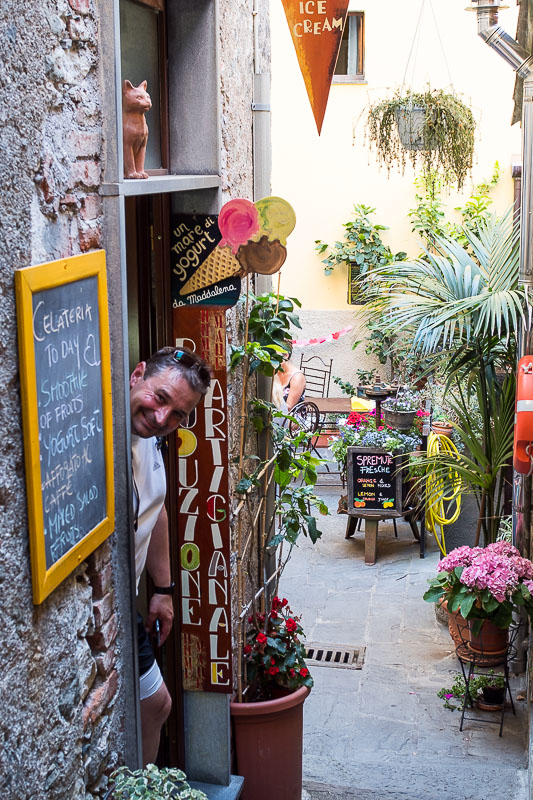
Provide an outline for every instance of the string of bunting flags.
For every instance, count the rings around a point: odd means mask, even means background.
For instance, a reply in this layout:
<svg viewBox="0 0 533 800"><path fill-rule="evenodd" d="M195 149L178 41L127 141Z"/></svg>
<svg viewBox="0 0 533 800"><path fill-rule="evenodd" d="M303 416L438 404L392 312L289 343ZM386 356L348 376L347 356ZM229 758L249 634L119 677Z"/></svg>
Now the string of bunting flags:
<svg viewBox="0 0 533 800"><path fill-rule="evenodd" d="M329 335L322 337L306 339L293 339L292 342L293 347L303 347L331 342L338 340L339 338L352 330L353 326L347 326L339 331L331 333Z"/></svg>

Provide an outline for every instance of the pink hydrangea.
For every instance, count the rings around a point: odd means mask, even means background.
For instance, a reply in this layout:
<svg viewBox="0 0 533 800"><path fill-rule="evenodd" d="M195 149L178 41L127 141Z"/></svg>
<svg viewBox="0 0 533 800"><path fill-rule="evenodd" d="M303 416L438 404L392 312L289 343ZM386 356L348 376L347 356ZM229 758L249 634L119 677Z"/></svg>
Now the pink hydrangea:
<svg viewBox="0 0 533 800"><path fill-rule="evenodd" d="M513 568L512 559L484 549L474 559L471 565L465 568L461 576L461 583L474 589L482 590L487 589L498 602L503 602L515 592L519 582L519 575Z"/></svg>
<svg viewBox="0 0 533 800"><path fill-rule="evenodd" d="M437 572L452 572L457 567L465 567L470 565L477 554L483 552L483 548L473 548L466 546L461 546L453 550L444 558L440 561L437 567Z"/></svg>
<svg viewBox="0 0 533 800"><path fill-rule="evenodd" d="M512 564L513 569L515 570L519 578L524 578L529 580L533 580L533 565L531 561L518 555L510 559Z"/></svg>
<svg viewBox="0 0 533 800"><path fill-rule="evenodd" d="M520 556L520 552L512 545L508 542L504 541L500 541L488 545L485 549L500 555L511 557L512 556Z"/></svg>
<svg viewBox="0 0 533 800"><path fill-rule="evenodd" d="M532 596L533 594L533 580L524 580L523 583L527 588Z"/></svg>

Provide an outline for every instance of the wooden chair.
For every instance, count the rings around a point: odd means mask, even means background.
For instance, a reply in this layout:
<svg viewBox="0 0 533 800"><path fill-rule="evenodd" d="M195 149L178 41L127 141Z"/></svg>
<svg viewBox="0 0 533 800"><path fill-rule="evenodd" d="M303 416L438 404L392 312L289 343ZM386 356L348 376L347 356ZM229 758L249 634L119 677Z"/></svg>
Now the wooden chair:
<svg viewBox="0 0 533 800"><path fill-rule="evenodd" d="M300 364L300 370L304 374L306 381L306 386L305 390L306 396L313 397L328 397L332 368L332 359L325 360L318 356L311 356L307 358L302 353Z"/></svg>

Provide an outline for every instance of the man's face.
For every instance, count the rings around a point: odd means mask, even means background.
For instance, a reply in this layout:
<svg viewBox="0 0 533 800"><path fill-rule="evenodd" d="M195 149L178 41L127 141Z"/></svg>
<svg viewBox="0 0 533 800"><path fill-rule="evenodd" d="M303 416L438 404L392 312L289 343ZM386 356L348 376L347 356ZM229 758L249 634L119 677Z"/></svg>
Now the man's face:
<svg viewBox="0 0 533 800"><path fill-rule="evenodd" d="M195 408L202 396L199 392L194 391L178 371L170 368L144 379L145 361L137 365L130 378L130 411L132 432L142 438L148 438L156 436L166 436L178 428Z"/></svg>

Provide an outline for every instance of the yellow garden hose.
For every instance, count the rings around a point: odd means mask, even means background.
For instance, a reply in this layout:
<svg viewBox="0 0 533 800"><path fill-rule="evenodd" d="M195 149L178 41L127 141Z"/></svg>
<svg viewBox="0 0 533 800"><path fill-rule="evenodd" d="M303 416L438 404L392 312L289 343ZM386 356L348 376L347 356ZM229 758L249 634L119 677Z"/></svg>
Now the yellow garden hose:
<svg viewBox="0 0 533 800"><path fill-rule="evenodd" d="M454 523L460 515L461 503L461 479L457 472L450 469L448 475L452 488L452 493L448 496L443 494L443 479L438 477L432 472L427 475L426 482L426 504L425 521L426 529L434 535L442 554L446 557L444 526ZM430 433L428 440L427 458L436 457L442 452L458 457L459 452L449 437L439 434ZM455 503L455 510L451 516L447 518L445 513L444 503L450 504Z"/></svg>

